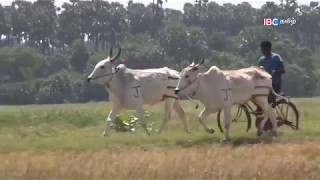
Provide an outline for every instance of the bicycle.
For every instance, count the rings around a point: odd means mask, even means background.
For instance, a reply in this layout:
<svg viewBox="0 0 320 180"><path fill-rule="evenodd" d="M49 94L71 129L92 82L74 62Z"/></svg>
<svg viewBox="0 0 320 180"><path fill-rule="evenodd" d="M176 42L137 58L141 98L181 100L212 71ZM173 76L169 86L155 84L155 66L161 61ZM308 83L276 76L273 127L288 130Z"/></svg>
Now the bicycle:
<svg viewBox="0 0 320 180"><path fill-rule="evenodd" d="M276 115L277 122L277 126L280 127L285 125L296 131L297 130L299 129L299 114L298 110L294 104L290 101L290 97L288 96L287 95L284 99L282 95L282 98L277 99L274 103L271 103L272 108L273 108ZM260 113L255 112L249 103L245 103L245 104L238 105L236 116L232 119L232 122L239 122L242 116L243 112L247 121L247 133L251 128L251 114L253 114L256 118L256 127L258 128L261 121L262 121L263 117ZM221 132L223 132L223 128L221 126L221 111L219 111L217 115L217 120L218 126ZM263 129L266 130L271 130L272 128L272 124L270 120L271 119L268 119Z"/></svg>

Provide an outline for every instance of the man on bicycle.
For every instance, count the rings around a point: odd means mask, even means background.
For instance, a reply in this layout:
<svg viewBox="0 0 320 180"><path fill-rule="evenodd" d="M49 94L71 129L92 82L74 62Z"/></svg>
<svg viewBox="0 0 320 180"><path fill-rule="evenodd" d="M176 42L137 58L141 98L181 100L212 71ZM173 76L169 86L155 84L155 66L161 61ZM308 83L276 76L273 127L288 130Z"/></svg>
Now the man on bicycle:
<svg viewBox="0 0 320 180"><path fill-rule="evenodd" d="M282 77L281 77L285 72L284 66L281 58L279 54L274 53L271 51L272 47L272 45L270 41L262 41L260 45L261 51L263 55L259 60L258 65L261 69L262 68L268 72L272 77L272 86L274 91L279 94L281 90L282 82ZM275 101L275 97L272 92L268 99L270 104L271 103Z"/></svg>

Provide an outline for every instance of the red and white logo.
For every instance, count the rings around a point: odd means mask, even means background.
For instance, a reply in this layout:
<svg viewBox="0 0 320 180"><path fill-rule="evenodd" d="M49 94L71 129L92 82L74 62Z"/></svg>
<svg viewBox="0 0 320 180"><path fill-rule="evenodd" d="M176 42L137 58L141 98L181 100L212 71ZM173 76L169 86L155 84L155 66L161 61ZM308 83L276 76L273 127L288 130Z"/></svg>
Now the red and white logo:
<svg viewBox="0 0 320 180"><path fill-rule="evenodd" d="M279 25L279 19L275 18L274 19L270 18L264 18L263 23L264 26L275 26Z"/></svg>
<svg viewBox="0 0 320 180"><path fill-rule="evenodd" d="M263 25L266 26L271 26L272 24L272 19L270 18L264 18L263 21Z"/></svg>

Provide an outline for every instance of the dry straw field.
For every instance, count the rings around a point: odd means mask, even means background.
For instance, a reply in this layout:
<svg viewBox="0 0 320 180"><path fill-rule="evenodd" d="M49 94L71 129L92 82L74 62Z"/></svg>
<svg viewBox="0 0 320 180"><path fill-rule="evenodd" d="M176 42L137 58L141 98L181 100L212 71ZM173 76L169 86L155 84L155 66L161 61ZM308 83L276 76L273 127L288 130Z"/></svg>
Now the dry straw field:
<svg viewBox="0 0 320 180"><path fill-rule="evenodd" d="M252 129L249 133L245 133L245 124L234 123L232 129L232 141L225 143L220 143L222 135L217 128L214 115L208 119L209 124L215 128L216 132L212 135L204 133L197 119L197 115L200 110L195 110L193 105L189 102L183 102L193 134L184 133L182 125L175 115L169 123L168 130L160 135L156 131L162 119L162 104L146 108L150 115L148 119L152 123L152 136L147 136L139 127L135 133L113 133L108 137L102 137L104 118L111 106L106 103L95 103L71 105L11 106L0 106L0 179L149 179L271 179L320 179L320 114L319 110L320 104L320 98L303 98L294 100L300 110L301 118L301 129L296 132L283 127L280 138L276 139L267 134L260 138L256 138L256 129ZM135 114L131 110L128 114Z"/></svg>

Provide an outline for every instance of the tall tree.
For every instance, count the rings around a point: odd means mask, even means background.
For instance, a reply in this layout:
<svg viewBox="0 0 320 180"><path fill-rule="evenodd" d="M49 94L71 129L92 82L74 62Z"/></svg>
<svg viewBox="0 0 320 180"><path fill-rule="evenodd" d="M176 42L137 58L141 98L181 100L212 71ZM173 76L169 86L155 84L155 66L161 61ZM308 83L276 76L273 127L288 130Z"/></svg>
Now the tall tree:
<svg viewBox="0 0 320 180"><path fill-rule="evenodd" d="M32 7L32 3L27 1L21 0L14 0L16 1L12 2L11 9L11 13L12 31L12 35L15 36L16 42L17 44L21 44L23 40L27 42L28 42L28 40L31 28L31 19L33 14Z"/></svg>
<svg viewBox="0 0 320 180"><path fill-rule="evenodd" d="M152 18L153 16L152 9L144 6L143 4L139 3L131 3L127 8L127 17L130 33L134 35L139 34L147 33L151 33L152 29L152 24L153 19Z"/></svg>
<svg viewBox="0 0 320 180"><path fill-rule="evenodd" d="M200 28L196 27L187 27L180 23L171 24L166 27L162 33L160 37L160 43L161 47L166 54L175 58L175 60L179 62L186 61L192 61L200 58L204 58L206 54L205 53L207 49L207 45L205 41L205 36L203 32Z"/></svg>
<svg viewBox="0 0 320 180"><path fill-rule="evenodd" d="M115 46L120 44L123 39L127 36L128 28L128 26L126 22L126 9L119 3L113 3L111 4L110 15L110 19L109 28L105 30L109 33L109 39L108 41L111 46Z"/></svg>
<svg viewBox="0 0 320 180"><path fill-rule="evenodd" d="M85 44L80 40L76 40L72 45L72 55L70 61L71 66L76 70L76 71L81 72L86 68L89 58L89 53L87 48Z"/></svg>
<svg viewBox="0 0 320 180"><path fill-rule="evenodd" d="M58 29L57 27L58 33L58 38L60 46L63 47L66 45L71 46L75 39L80 39L84 40L84 38L80 36L82 31L81 26L81 21L79 4L77 3L80 1L72 1L72 3L64 3L62 6L63 9L58 19Z"/></svg>
<svg viewBox="0 0 320 180"><path fill-rule="evenodd" d="M49 53L50 51L50 47L56 46L55 45L55 39L57 24L57 19L56 8L54 4L54 0L37 0L37 1L33 3L32 8L34 12L32 18L31 25L32 27L30 35L30 44L40 51L42 53Z"/></svg>
<svg viewBox="0 0 320 180"><path fill-rule="evenodd" d="M163 0L156 0L156 3L154 2L155 0L153 0L153 4L151 5L153 10L153 15L152 28L153 28L151 33L152 33L153 36L156 36L158 33L161 27L163 26L164 12L162 8L163 2L164 4ZM168 1L166 0L165 0L166 2Z"/></svg>
<svg viewBox="0 0 320 180"><path fill-rule="evenodd" d="M11 35L10 36L11 31L10 30L11 28L10 17L9 13L8 8L4 8L0 3L0 47L4 44L4 40L2 38L3 36L7 36L7 41Z"/></svg>

